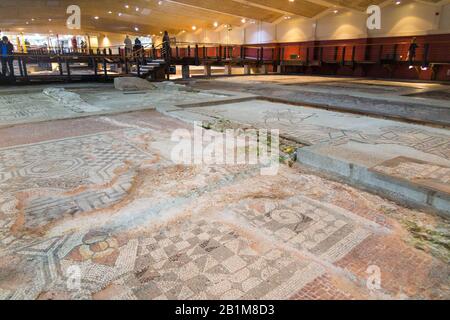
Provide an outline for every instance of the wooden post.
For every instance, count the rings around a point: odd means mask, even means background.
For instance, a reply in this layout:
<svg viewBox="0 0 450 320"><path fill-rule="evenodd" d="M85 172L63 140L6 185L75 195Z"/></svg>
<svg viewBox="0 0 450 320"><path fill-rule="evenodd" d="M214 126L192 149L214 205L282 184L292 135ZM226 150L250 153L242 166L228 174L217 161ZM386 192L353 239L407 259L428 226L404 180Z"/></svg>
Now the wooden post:
<svg viewBox="0 0 450 320"><path fill-rule="evenodd" d="M378 63L380 63L382 59L383 45L380 45L378 59Z"/></svg>
<svg viewBox="0 0 450 320"><path fill-rule="evenodd" d="M155 60L156 58L157 52L154 44L152 44L152 59Z"/></svg>
<svg viewBox="0 0 450 320"><path fill-rule="evenodd" d="M355 63L356 50L356 46L354 45L352 49L352 63Z"/></svg>
<svg viewBox="0 0 450 320"><path fill-rule="evenodd" d="M398 48L398 44L395 44L394 46L394 50L392 59L393 61L397 61L397 54Z"/></svg>
<svg viewBox="0 0 450 320"><path fill-rule="evenodd" d="M27 73L26 57L24 57L22 61L22 65L25 78L27 82L29 81L28 72Z"/></svg>
<svg viewBox="0 0 450 320"><path fill-rule="evenodd" d="M195 65L199 65L200 64L199 59L199 47L197 43L195 46L195 53L194 51L195 57Z"/></svg>
<svg viewBox="0 0 450 320"><path fill-rule="evenodd" d="M424 67L428 65L429 53L429 49L430 45L428 44L429 43L425 44L424 48L423 63L422 63Z"/></svg>
<svg viewBox="0 0 450 320"><path fill-rule="evenodd" d="M97 78L98 73L98 69L97 62L95 58L91 58L92 64L93 64L94 72L94 73Z"/></svg>
<svg viewBox="0 0 450 320"><path fill-rule="evenodd" d="M107 62L105 57L103 60L103 64L105 79L106 80L108 76L107 71Z"/></svg>
<svg viewBox="0 0 450 320"><path fill-rule="evenodd" d="M20 76L23 77L24 73L23 75L22 61L21 57L17 57L18 64L19 66Z"/></svg>
<svg viewBox="0 0 450 320"><path fill-rule="evenodd" d="M63 77L63 70L61 60L62 59L58 57L58 65L61 77L62 75Z"/></svg>
<svg viewBox="0 0 450 320"><path fill-rule="evenodd" d="M68 59L65 60L66 64L67 72L68 80L71 81L71 75L70 64Z"/></svg>
<svg viewBox="0 0 450 320"><path fill-rule="evenodd" d="M343 49L342 58L341 64L344 65L345 63L346 48L344 45Z"/></svg>
<svg viewBox="0 0 450 320"><path fill-rule="evenodd" d="M137 59L137 73L139 78L141 76L141 72L140 61L141 60Z"/></svg>

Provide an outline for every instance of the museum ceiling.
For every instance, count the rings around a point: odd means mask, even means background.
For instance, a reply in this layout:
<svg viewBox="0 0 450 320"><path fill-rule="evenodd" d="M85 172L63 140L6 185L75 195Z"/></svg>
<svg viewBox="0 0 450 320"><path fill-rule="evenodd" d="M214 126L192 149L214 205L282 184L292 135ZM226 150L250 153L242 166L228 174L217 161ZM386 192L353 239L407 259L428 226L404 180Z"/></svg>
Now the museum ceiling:
<svg viewBox="0 0 450 320"><path fill-rule="evenodd" d="M353 10L364 12L369 5L387 3L381 0L243 0L98 0L0 0L0 27L2 31L35 32L45 33L52 32L67 33L66 22L68 15L66 11L68 6L75 4L81 8L81 32L88 32L94 31L139 34L158 34L166 29L175 34L185 31L222 28L227 25L236 26L261 21L272 23L284 19L289 19L295 17L313 18L330 10ZM429 3L440 4L442 0L421 0Z"/></svg>

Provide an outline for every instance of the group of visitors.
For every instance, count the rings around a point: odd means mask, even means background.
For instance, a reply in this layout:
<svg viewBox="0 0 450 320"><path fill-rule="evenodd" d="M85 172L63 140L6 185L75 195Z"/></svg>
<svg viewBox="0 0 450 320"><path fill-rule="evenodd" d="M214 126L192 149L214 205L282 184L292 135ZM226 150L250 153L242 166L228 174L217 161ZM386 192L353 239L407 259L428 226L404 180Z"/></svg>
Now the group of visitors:
<svg viewBox="0 0 450 320"><path fill-rule="evenodd" d="M141 42L138 37L134 40L134 46L133 43L131 39L127 34L126 37L124 41L125 47L125 54L128 56L134 55L139 56L141 56L143 52L143 47ZM167 31L164 32L162 47L162 57L167 61L169 61L171 57L171 40Z"/></svg>
<svg viewBox="0 0 450 320"><path fill-rule="evenodd" d="M83 53L87 53L88 49L87 43L83 40L81 40L79 47L78 45L78 41L76 36L73 36L71 40L72 46L72 50L77 53L79 52Z"/></svg>
<svg viewBox="0 0 450 320"><path fill-rule="evenodd" d="M2 68L2 76L5 77L9 76L10 77L14 77L14 72L13 59L14 47L13 45L5 35L0 43L0 52Z"/></svg>
<svg viewBox="0 0 450 320"><path fill-rule="evenodd" d="M142 43L139 39L140 38L136 38L133 46L133 43L129 36L127 35L124 41L125 47L125 52L127 56L136 55L141 55L142 51L143 48Z"/></svg>

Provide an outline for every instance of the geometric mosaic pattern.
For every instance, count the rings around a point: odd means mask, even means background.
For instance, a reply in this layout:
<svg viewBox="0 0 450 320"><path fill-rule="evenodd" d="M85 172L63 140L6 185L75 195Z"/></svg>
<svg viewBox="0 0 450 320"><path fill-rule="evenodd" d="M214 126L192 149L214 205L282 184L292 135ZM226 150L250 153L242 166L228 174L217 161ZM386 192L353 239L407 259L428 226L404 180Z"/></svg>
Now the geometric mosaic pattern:
<svg viewBox="0 0 450 320"><path fill-rule="evenodd" d="M247 103L242 104L240 109L228 105L194 108L187 109L191 112L216 118L223 118L252 125L257 128L270 128L279 129L282 135L310 145L325 143L336 145L344 144L350 141L355 141L368 144L395 144L410 147L423 152L433 154L450 160L450 135L439 129L425 129L416 125L402 124L388 124L388 121L380 121L360 116L321 110L315 110L303 107L283 105L262 101L263 105L257 106L257 99L253 104ZM377 121L376 130L368 125L355 129L346 128L347 124L360 123L363 119L364 122ZM326 126L327 122L333 126Z"/></svg>
<svg viewBox="0 0 450 320"><path fill-rule="evenodd" d="M257 227L268 237L270 246L258 246L250 239L242 235L222 220L220 213L212 220L194 218L177 225L169 225L147 235L143 232L140 236L129 237L105 229L36 241L21 247L10 249L16 255L33 258L35 279L13 292L5 293L5 299L25 299L36 298L42 292L67 292L67 271L70 266L77 265L82 273L81 289L70 292L68 298L90 299L97 292L112 284L121 288L116 294L116 299L286 299L298 292L301 288L326 272L326 266L311 259L300 259L289 251L308 252L321 257L332 263L340 259L368 236L374 230L381 227L364 219L355 217L347 211L336 208L327 208L312 199L297 197L276 203L267 200L264 204L253 201L239 203L227 210L244 217L247 222L243 224L243 229ZM336 209L338 214L333 214L331 209ZM291 250L285 250L282 246L288 246ZM327 221L326 226L320 221Z"/></svg>
<svg viewBox="0 0 450 320"><path fill-rule="evenodd" d="M138 130L122 130L113 132L10 148L0 149L0 204L10 209L11 215L17 207L21 207L24 214L22 225L25 229L33 229L42 227L56 219L66 216L72 216L82 212L87 212L108 207L122 199L130 188L135 175L136 164L146 160L152 160L151 155L129 142L135 136L143 133ZM97 190L98 185L104 187Z"/></svg>
<svg viewBox="0 0 450 320"><path fill-rule="evenodd" d="M77 114L76 110L71 110L58 105L58 103L52 99L39 92L38 93L18 94L4 94L0 95L0 125L6 124L17 123L21 122L25 119L29 120L40 119L49 119L67 116L76 116Z"/></svg>
<svg viewBox="0 0 450 320"><path fill-rule="evenodd" d="M333 261L346 252L330 252L331 248L341 241L362 241L369 233L369 228L380 229L380 226L360 218L345 211L334 207L330 208L309 198L301 196L298 196L293 198L278 202L276 201L245 201L237 206L236 213L249 219L252 226L277 239L286 243L298 250L307 251L315 255L321 256L332 255L327 258Z"/></svg>
<svg viewBox="0 0 450 320"><path fill-rule="evenodd" d="M309 284L318 282L327 288L334 288L329 275L337 272L355 287L364 289L364 276L354 279L344 267L337 267L338 263L353 253L363 243L393 233L390 224L381 210L405 210L381 199L323 179L298 172L283 166L278 176L260 177L258 168L242 166L231 167L209 166L194 168L171 165L163 159L157 158L153 146L167 145L167 139L151 145L153 131L142 129L125 129L98 134L29 145L0 149L0 299L285 299L297 296L302 289L313 290ZM82 214L113 206L127 195L140 167L144 162L152 164L142 173L137 200L140 210L136 215L133 210L113 211L105 224L91 225L70 224L51 228L53 222L66 217L75 219ZM424 255L407 247L400 257L412 264ZM73 266L79 269L81 277L79 287L73 290L69 285ZM396 236L389 246L396 256L400 238ZM446 274L449 267L438 265L430 273ZM362 254L358 264L365 272L368 257ZM377 262L388 274L392 265ZM94 218L80 221L95 221L95 213L86 216ZM422 268L429 265L421 261Z"/></svg>
<svg viewBox="0 0 450 320"><path fill-rule="evenodd" d="M193 215L174 224L167 224L155 230L150 223L140 224L138 230L128 224L123 228L115 223L79 231L70 229L62 234L42 235L28 234L26 230L41 230L57 219L110 206L125 196L136 173L133 169L144 161L154 160L154 156L139 148L139 141L148 141L148 130L128 129L31 145L0 149L0 189L0 261L4 275L0 283L0 299L28 299L45 298L86 299L101 298L104 293L108 298L129 299L287 299L307 284L326 273L328 267L317 260L332 263L340 259L370 235L384 228L337 207L325 205L301 195L281 200L265 199L242 200L229 205L223 211L215 210L207 216ZM161 196L167 204L148 201L148 212L160 210L158 215L163 218L166 211L183 210L183 205L195 204L215 193L223 195L220 189L230 185L237 185L260 172L253 168L249 171L236 167L228 170L220 167L213 169L203 168L212 181L197 188L189 187L177 190L177 197ZM81 277L80 287L74 291L68 287L69 271L72 266L79 268ZM201 170L192 175L178 175L179 179L189 179L187 184L205 179ZM22 232L15 234L10 232L23 212ZM262 241L245 235L256 231L265 237ZM170 183L170 179L164 178L165 170L159 170L159 180ZM74 193L73 188L81 185L86 187Z"/></svg>
<svg viewBox="0 0 450 320"><path fill-rule="evenodd" d="M108 114L112 112L120 112L153 108L160 106L171 106L184 103L195 103L223 98L220 94L191 92L180 87L166 83L158 85L159 89L137 93L131 95L115 89L111 86L106 86L83 88L67 86L66 88L47 88L40 92L36 88L31 92L27 90L23 90L0 95L0 126L58 119L75 118L89 114Z"/></svg>

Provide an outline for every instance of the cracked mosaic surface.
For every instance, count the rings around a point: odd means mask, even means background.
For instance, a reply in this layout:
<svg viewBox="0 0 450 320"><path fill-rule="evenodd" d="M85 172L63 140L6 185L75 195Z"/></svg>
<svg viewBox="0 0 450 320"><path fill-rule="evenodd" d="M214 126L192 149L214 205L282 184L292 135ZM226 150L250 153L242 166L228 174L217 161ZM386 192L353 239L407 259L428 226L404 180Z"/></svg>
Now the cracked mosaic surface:
<svg viewBox="0 0 450 320"><path fill-rule="evenodd" d="M445 159L450 159L450 135L447 130L431 128L409 124L403 124L387 120L381 120L367 117L297 106L292 106L260 100L255 101L196 108L190 108L189 111L216 118L222 118L237 122L249 124L255 127L276 128L284 135L311 145L324 143L336 145L344 144L350 141L354 141L366 144L391 144L409 147L419 151L439 156Z"/></svg>
<svg viewBox="0 0 450 320"><path fill-rule="evenodd" d="M92 211L110 206L124 197L130 188L136 172L136 165L145 160L152 160L152 155L142 150L131 142L132 138L143 133L138 130L124 130L100 134L4 149L0 149L0 204L14 212L19 206L23 212L24 221L22 223L24 228L31 229L42 227L62 216Z"/></svg>
<svg viewBox="0 0 450 320"><path fill-rule="evenodd" d="M191 167L172 164L164 151L169 148L172 124L152 114L147 118L137 115L135 121L128 115L115 117L121 128L114 131L0 149L0 299L279 299L326 296L320 293L321 287L330 290L332 297L367 298L397 298L407 288L409 298L448 298L448 265L436 260L429 255L403 243L397 231L398 226L384 212L401 212L407 215L418 213L400 207L375 196L284 166L276 176L261 176L258 168L243 166L225 167L212 165ZM378 293L369 292L365 285L367 275L364 271L372 264L379 265L387 282ZM397 286L391 285L400 269L407 271ZM375 255L366 255L362 244L366 244ZM74 271L80 272L80 283L74 282ZM389 248L389 257L385 258L382 248Z"/></svg>

